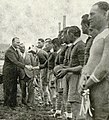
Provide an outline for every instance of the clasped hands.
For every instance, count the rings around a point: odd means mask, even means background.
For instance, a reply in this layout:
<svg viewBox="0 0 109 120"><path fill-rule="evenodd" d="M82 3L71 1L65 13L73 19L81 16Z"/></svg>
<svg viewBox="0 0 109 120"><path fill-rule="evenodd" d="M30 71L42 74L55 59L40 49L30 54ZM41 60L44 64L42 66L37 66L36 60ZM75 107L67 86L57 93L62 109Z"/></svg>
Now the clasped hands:
<svg viewBox="0 0 109 120"><path fill-rule="evenodd" d="M30 65L25 65L25 68L31 71L32 70L40 69L39 68L39 66L32 67L34 66Z"/></svg>

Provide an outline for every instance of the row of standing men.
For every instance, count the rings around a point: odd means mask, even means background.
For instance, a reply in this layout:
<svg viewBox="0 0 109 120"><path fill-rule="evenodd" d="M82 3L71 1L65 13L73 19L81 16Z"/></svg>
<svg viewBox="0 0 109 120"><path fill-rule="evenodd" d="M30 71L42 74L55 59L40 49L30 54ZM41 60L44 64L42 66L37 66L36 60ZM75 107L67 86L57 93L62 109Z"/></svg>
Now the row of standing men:
<svg viewBox="0 0 109 120"><path fill-rule="evenodd" d="M88 14L83 15L81 23L83 33L88 35L88 37L85 44L81 39L81 30L76 26L72 26L64 28L59 34L58 37L52 40L48 37L45 41L42 39L38 39L38 45L29 50L28 51L27 56L24 51L25 48L23 44L20 44L19 38L13 38L12 42L12 46L6 51L5 57L5 61L3 69L4 79L3 78L4 94L4 105L12 108L16 106L17 102L16 100L17 86L17 77L19 76L20 83L22 92L22 104L33 103L30 101L34 101L32 94L34 91L34 84L38 85L37 84L37 71L35 70L40 70L39 85L40 87L42 100L43 100L45 105L52 104L54 112L54 116L62 117L61 116L63 113L67 119L81 119L79 115L81 101L81 97L78 91L78 85L80 85L80 89L82 86L82 91L84 94L84 90L90 89L91 105L93 117L91 119L88 115L87 119L100 120L108 120L109 117L107 98L108 91L106 85L108 85L107 71L108 64L107 66L107 61L108 53L107 55L108 33L109 32L108 25L107 16L105 15L109 9L109 4L106 2L99 2L94 4L91 10L90 15L90 20ZM26 101L26 82L28 82L28 92L31 94L28 94L28 98ZM93 18L93 13L96 17L98 14L98 19ZM42 50L42 44L45 43L45 46ZM101 87L104 92L102 95ZM103 77L106 72L106 78ZM36 58L38 58L38 62L36 62ZM106 12L105 14L101 12L100 11ZM103 99L100 98L104 95ZM98 92L100 94L97 96ZM106 104L107 106L103 106ZM81 75L81 80L80 78ZM83 84L84 81L84 86Z"/></svg>

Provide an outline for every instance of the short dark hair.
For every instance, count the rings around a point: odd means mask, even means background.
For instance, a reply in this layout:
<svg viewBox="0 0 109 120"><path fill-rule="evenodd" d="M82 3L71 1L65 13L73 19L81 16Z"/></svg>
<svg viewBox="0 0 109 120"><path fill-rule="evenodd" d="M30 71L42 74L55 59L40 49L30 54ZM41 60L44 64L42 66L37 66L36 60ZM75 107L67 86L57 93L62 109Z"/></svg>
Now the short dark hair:
<svg viewBox="0 0 109 120"><path fill-rule="evenodd" d="M85 14L81 17L82 19L81 23L86 24L89 26L90 23L88 17L89 19L89 14Z"/></svg>
<svg viewBox="0 0 109 120"><path fill-rule="evenodd" d="M64 34L68 32L67 31L69 27L64 27L66 28L62 28L64 29L60 31L58 37L60 39L63 32Z"/></svg>
<svg viewBox="0 0 109 120"><path fill-rule="evenodd" d="M81 35L81 29L80 31L79 27L75 26L71 26L68 30L68 34L73 33L75 35L73 36L80 37Z"/></svg>
<svg viewBox="0 0 109 120"><path fill-rule="evenodd" d="M40 38L39 37L38 41L44 42L44 39Z"/></svg>
<svg viewBox="0 0 109 120"><path fill-rule="evenodd" d="M14 37L12 40L12 43L15 42L15 39L20 39L18 37Z"/></svg>
<svg viewBox="0 0 109 120"><path fill-rule="evenodd" d="M60 44L62 44L66 41L63 41L67 38L64 36L66 35L69 28L70 27L66 27L62 30L61 30L58 36L58 38L60 42ZM62 39L62 33L64 37ZM64 39L64 40L63 40L63 39Z"/></svg>
<svg viewBox="0 0 109 120"><path fill-rule="evenodd" d="M98 7L102 10L106 11L106 13L109 9L109 3L108 3L104 1L101 1L96 3L92 6L97 5L98 5Z"/></svg>
<svg viewBox="0 0 109 120"><path fill-rule="evenodd" d="M52 40L50 39L52 38L47 38L46 37L45 42L50 42L50 44Z"/></svg>
<svg viewBox="0 0 109 120"><path fill-rule="evenodd" d="M61 41L57 38L55 38L52 40L52 44L57 44L57 46L60 46L61 45Z"/></svg>

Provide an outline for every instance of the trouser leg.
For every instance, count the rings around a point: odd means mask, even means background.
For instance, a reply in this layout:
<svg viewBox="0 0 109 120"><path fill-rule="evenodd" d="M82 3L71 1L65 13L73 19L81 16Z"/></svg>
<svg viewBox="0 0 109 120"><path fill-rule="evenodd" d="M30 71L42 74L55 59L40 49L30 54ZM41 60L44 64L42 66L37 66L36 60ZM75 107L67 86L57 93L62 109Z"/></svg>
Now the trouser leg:
<svg viewBox="0 0 109 120"><path fill-rule="evenodd" d="M11 80L6 78L5 80L5 77L3 82L4 96L4 105L6 106L15 107L17 104L17 79L11 79Z"/></svg>
<svg viewBox="0 0 109 120"><path fill-rule="evenodd" d="M80 112L80 108L81 98L79 92L78 94L78 90L77 87L78 89L79 75L73 74L74 73L69 73L68 76L69 81L68 82L69 89L68 90L68 102L71 103L72 109L72 115L74 116L72 116L75 120L79 120L80 118L79 114Z"/></svg>
<svg viewBox="0 0 109 120"><path fill-rule="evenodd" d="M50 95L50 101L53 102L51 101L55 98L56 100L56 81L52 70L49 70L49 79L48 77L49 84L48 84Z"/></svg>
<svg viewBox="0 0 109 120"><path fill-rule="evenodd" d="M42 98L44 101L44 98L45 94L44 96L47 86L47 69L41 69L40 74L40 79L41 91Z"/></svg>
<svg viewBox="0 0 109 120"><path fill-rule="evenodd" d="M33 78L32 78L28 80L28 97L27 102L31 104L35 103L34 102L34 91L33 82Z"/></svg>
<svg viewBox="0 0 109 120"><path fill-rule="evenodd" d="M14 107L17 105L17 80L13 81L11 94L10 99L11 106Z"/></svg>
<svg viewBox="0 0 109 120"><path fill-rule="evenodd" d="M23 80L20 80L20 85L22 97L22 103L25 104L26 104L26 83L25 79L21 79Z"/></svg>

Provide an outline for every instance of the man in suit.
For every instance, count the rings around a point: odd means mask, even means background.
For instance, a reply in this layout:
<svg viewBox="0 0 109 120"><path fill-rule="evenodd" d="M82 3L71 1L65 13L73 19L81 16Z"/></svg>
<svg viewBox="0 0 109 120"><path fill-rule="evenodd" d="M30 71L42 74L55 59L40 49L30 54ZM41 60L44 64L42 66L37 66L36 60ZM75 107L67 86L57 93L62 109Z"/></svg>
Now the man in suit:
<svg viewBox="0 0 109 120"><path fill-rule="evenodd" d="M31 67L20 62L19 61L19 55L17 49L19 46L20 42L19 38L16 37L12 39L12 44L6 52L5 54L5 58L3 68L3 81L4 97L4 106L9 106L7 107L14 108L17 104L17 98L16 100L17 94L17 83L18 73L18 69L16 68L23 68L21 69L27 68L25 69L30 69Z"/></svg>
<svg viewBox="0 0 109 120"><path fill-rule="evenodd" d="M21 90L22 92L22 103L26 105L27 105L27 103L31 105L34 103L34 90L33 81L35 78L36 76L37 78L35 70L31 70L31 71L27 69L23 68L25 69L20 68L19 77ZM32 53L29 53L25 51L25 47L23 43L21 43L19 48L21 53L21 57L20 61L25 64L33 66L37 66L38 65L37 62L36 57L34 57ZM27 82L28 92L28 97L26 102L26 93L27 95L26 88L26 84Z"/></svg>

